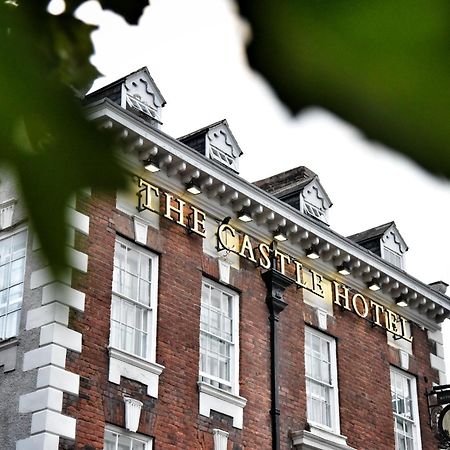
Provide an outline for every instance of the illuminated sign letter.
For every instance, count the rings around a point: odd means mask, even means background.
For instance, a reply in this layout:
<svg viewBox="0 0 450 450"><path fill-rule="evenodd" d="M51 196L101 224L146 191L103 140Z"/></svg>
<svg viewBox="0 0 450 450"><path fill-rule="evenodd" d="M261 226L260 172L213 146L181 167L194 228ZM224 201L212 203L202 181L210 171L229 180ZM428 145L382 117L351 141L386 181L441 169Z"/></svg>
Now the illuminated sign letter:
<svg viewBox="0 0 450 450"><path fill-rule="evenodd" d="M270 269L271 265L270 260L270 249L268 245L264 243L260 243L258 247L259 253L260 253L259 264L265 269Z"/></svg>
<svg viewBox="0 0 450 450"><path fill-rule="evenodd" d="M369 308L367 304L367 302L365 298L362 294L354 294L352 300L352 305L354 310L357 315L363 318L365 318L368 316ZM359 309L358 304L358 300L361 302L359 302L362 306L362 311Z"/></svg>
<svg viewBox="0 0 450 450"><path fill-rule="evenodd" d="M249 236L245 233L242 241L241 248L239 255L252 261L256 263L256 260L254 256L253 248L252 248ZM248 252L248 255L246 255L246 252Z"/></svg>
<svg viewBox="0 0 450 450"><path fill-rule="evenodd" d="M219 245L224 247L224 249L232 251L236 251L237 248L236 243L236 233L233 227L228 224L221 224L218 229L217 233L218 237ZM223 250L220 247L219 250Z"/></svg>
<svg viewBox="0 0 450 450"><path fill-rule="evenodd" d="M371 300L370 303L370 305L373 309L374 315L373 319L375 324L381 327L383 327L383 326L380 320L380 313L384 312L384 307L375 302Z"/></svg>
<svg viewBox="0 0 450 450"><path fill-rule="evenodd" d="M171 194L165 193L166 199L165 213L164 216L169 219L175 221L180 225L185 226L184 219L184 210L185 202L182 200L173 197ZM173 212L178 215L178 220L174 219L171 214ZM178 204L178 207L172 206L172 200Z"/></svg>
<svg viewBox="0 0 450 450"><path fill-rule="evenodd" d="M193 217L192 232L193 232L203 237L206 237L206 228L205 230L206 225L205 221L206 217L204 212L198 209L193 206L191 206L191 208L193 212Z"/></svg>
<svg viewBox="0 0 450 450"><path fill-rule="evenodd" d="M280 257L280 264L279 262L280 271L284 276L285 274L285 264L290 264L291 260L291 259L289 256L275 250L275 256L276 258Z"/></svg>
<svg viewBox="0 0 450 450"><path fill-rule="evenodd" d="M334 300L335 304L336 304L350 311L351 311L350 304L349 294L349 290L346 286L342 285L335 281L333 282L334 288ZM344 304L341 303L341 300L344 300ZM341 293L341 288L343 291L343 293Z"/></svg>
<svg viewBox="0 0 450 450"><path fill-rule="evenodd" d="M152 197L152 193L155 197L159 197L159 189L156 187L145 181L141 178L139 178L139 185L142 189L139 190L136 195L138 196L138 204L137 208L139 212L146 210L150 210L155 212L159 212L152 208L151 203Z"/></svg>

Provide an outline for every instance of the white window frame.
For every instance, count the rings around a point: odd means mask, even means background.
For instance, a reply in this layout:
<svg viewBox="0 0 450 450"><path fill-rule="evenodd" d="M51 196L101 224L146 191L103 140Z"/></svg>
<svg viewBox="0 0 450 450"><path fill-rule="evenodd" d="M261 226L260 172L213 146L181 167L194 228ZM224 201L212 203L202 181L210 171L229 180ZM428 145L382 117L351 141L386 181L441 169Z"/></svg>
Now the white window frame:
<svg viewBox="0 0 450 450"><path fill-rule="evenodd" d="M411 384L409 384L411 399L411 411L413 416L412 419L406 418L402 418L402 420L406 420L410 422L412 426L413 446L410 450L421 450L422 448L420 426L420 420L418 407L417 386L416 377L395 367L391 366L390 370L391 382L391 397L394 392L393 377L401 377ZM392 407L394 427L395 445L395 449L398 450L397 417L401 417L401 415L395 413Z"/></svg>
<svg viewBox="0 0 450 450"><path fill-rule="evenodd" d="M123 376L139 382L147 386L147 394L158 399L159 377L165 367L156 363L157 321L158 290L159 256L147 249L137 245L128 240L118 236L117 235L116 242L139 252L149 258L152 262L151 275L151 289L148 307L124 295L112 290L111 299L111 314L112 312L112 297L116 296L137 304L148 309L149 313L148 323L149 329L147 336L147 356L143 357L112 345L111 331L112 315L110 319L110 338L109 351L110 359L108 380L119 385Z"/></svg>
<svg viewBox="0 0 450 450"><path fill-rule="evenodd" d="M144 356L140 356L136 354L114 346L111 341L112 328L110 332L110 346L135 357L147 361L154 361L156 356L156 337L157 315L158 280L158 255L132 243L123 238L117 237L116 242L129 248L143 255L151 261L151 273L149 301L149 305L142 304L136 299L126 296L125 294L114 291L114 280L113 283L112 297L115 296L148 311L148 325L149 329L147 333L147 354ZM111 316L110 325L112 324L112 318Z"/></svg>
<svg viewBox="0 0 450 450"><path fill-rule="evenodd" d="M231 390L227 391L202 380L202 372L200 372L200 359L201 355L200 342L200 337L201 331L199 328L199 379L198 383L199 391L199 413L204 416L209 417L213 410L229 416L233 418L233 426L240 429L243 429L243 410L247 402L245 398L239 396L239 294L227 287L211 280L207 278L203 278L202 283L202 292L204 284L208 285L223 292L232 297L232 340L233 344L230 353L231 357L230 362L230 376ZM209 378L207 373L203 375Z"/></svg>
<svg viewBox="0 0 450 450"><path fill-rule="evenodd" d="M230 345L230 379L229 381L215 377L210 374L201 371L199 365L199 376L201 381L203 377L208 378L225 385L229 385L230 390L224 389L225 391L235 395L239 395L239 295L234 291L220 284L205 278L202 281L202 292L205 285L209 286L231 297L232 317L231 316L232 324L231 330L232 334L231 341L227 341ZM209 334L201 330L200 333ZM201 303L204 301L201 298Z"/></svg>
<svg viewBox="0 0 450 450"><path fill-rule="evenodd" d="M140 434L130 432L114 425L106 424L105 428L104 439L105 442L106 434L107 432L127 437L128 438L138 440L145 444L145 450L153 450L153 438ZM117 450L117 443L116 445L116 450ZM105 448L105 445L102 447Z"/></svg>
<svg viewBox="0 0 450 450"><path fill-rule="evenodd" d="M313 381L317 381L307 376L306 366L307 364L307 335L308 333L329 343L330 353L331 383L330 387L331 391L330 400L330 416L331 426L318 422L313 421L309 416L310 413L307 410L307 419L308 423L317 427L331 432L336 434L340 434L339 398L337 370L336 343L336 339L313 328L309 327L305 327L305 391L307 398L307 403L308 405L307 379L309 378Z"/></svg>
<svg viewBox="0 0 450 450"><path fill-rule="evenodd" d="M5 313L2 317L6 317L5 322L2 330L0 330L0 342L17 336L19 332L21 311L23 306L23 295L24 291L25 275L27 260L28 236L27 228L21 228L4 234L0 237L0 241L3 241L7 239L13 239L16 234L25 233L25 249L23 270L22 279L22 300L19 308L11 312L18 312L18 320L15 334L10 336L7 338L4 337L4 330L6 330L6 324L7 318L9 314ZM14 286L9 285L6 289L9 289ZM11 265L12 260L7 264ZM14 284L16 286L21 283Z"/></svg>

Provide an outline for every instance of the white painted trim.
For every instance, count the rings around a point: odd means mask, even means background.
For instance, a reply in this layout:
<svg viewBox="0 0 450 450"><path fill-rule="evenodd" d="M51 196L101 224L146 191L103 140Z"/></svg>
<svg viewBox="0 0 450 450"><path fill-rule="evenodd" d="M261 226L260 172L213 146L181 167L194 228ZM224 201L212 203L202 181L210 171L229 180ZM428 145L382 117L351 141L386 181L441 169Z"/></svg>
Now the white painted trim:
<svg viewBox="0 0 450 450"><path fill-rule="evenodd" d="M145 249L126 239L119 236L116 237L116 242L120 243L149 258L151 261L151 275L150 296L148 308L150 319L150 331L147 335L147 342L148 354L146 360L156 363L157 322L158 307L159 261L159 256L155 253L149 250ZM113 287L112 294L120 298L123 298L138 305L145 307L148 306L139 304L135 299L126 297L122 294L115 292Z"/></svg>
<svg viewBox="0 0 450 450"><path fill-rule="evenodd" d="M139 423L140 419L141 411L143 404L142 402L136 399L130 397L124 396L125 410L125 425L126 429L132 432L136 432L139 427Z"/></svg>
<svg viewBox="0 0 450 450"><path fill-rule="evenodd" d="M339 399L339 393L337 369L336 343L336 339L313 328L306 326L305 329L305 369L306 367L306 333L310 333L330 343L330 362L331 366L332 388L331 420L332 424L330 429L325 424L315 423L308 417L308 423L314 428L335 435L340 435L340 422ZM306 391L306 372L305 374L305 393Z"/></svg>
<svg viewBox="0 0 450 450"><path fill-rule="evenodd" d="M73 308L74 309L83 312L85 307L85 293L81 292L70 287L65 284L59 282L55 282L44 286L42 293L42 304L45 305L54 302L58 302Z"/></svg>
<svg viewBox="0 0 450 450"><path fill-rule="evenodd" d="M135 241L142 244L147 245L148 224L147 222L135 216L133 216L134 231L135 237Z"/></svg>
<svg viewBox="0 0 450 450"><path fill-rule="evenodd" d="M229 433L223 430L219 429L213 429L214 449L215 450L227 450L227 446Z"/></svg>
<svg viewBox="0 0 450 450"><path fill-rule="evenodd" d="M411 390L412 410L414 421L413 431L414 435L414 450L421 450L422 448L421 432L420 427L420 418L419 414L418 403L417 384L415 376L414 376L395 367L391 366L391 373L395 373L401 376L410 380L411 384L410 386Z"/></svg>
<svg viewBox="0 0 450 450"><path fill-rule="evenodd" d="M54 366L46 366L38 369L37 382L37 388L50 387L61 390L65 392L77 395L79 394L80 377L79 375Z"/></svg>
<svg viewBox="0 0 450 450"><path fill-rule="evenodd" d="M72 350L76 352L81 353L82 343L82 334L57 323L52 323L41 327L40 336L40 345L42 346L53 343L60 345L62 347Z"/></svg>
<svg viewBox="0 0 450 450"><path fill-rule="evenodd" d="M50 364L58 367L65 368L66 358L67 353L67 349L54 344L50 344L27 352L24 354L23 365L23 371L28 371L39 367L43 367Z"/></svg>
<svg viewBox="0 0 450 450"><path fill-rule="evenodd" d="M51 270L49 266L45 267L32 272L30 280L30 289L34 289L45 286L51 283L56 282L62 282L68 285L71 285L72 270L70 268L63 271L59 280Z"/></svg>
<svg viewBox="0 0 450 450"><path fill-rule="evenodd" d="M446 310L450 310L450 303L447 297L431 290L429 286L406 273L396 269L380 258L326 227L318 227L313 219L299 213L293 208L279 200L270 196L259 188L232 174L219 164L215 164L185 145L162 132L149 126L120 107L107 99L88 105L87 110L88 117L93 120L108 117L167 152L204 172L250 199L284 218L288 221L299 226L332 245L372 266L376 270L380 271L418 293L426 297ZM427 318L416 311L413 315L418 322L427 324L427 328L436 329L436 322Z"/></svg>
<svg viewBox="0 0 450 450"><path fill-rule="evenodd" d="M68 306L62 304L57 302L53 302L53 303L28 311L27 315L26 324L26 330L30 330L36 328L55 322L65 326L69 325L68 324L69 314L69 310Z"/></svg>
<svg viewBox="0 0 450 450"><path fill-rule="evenodd" d="M198 381L199 393L199 413L204 416L209 417L212 410L229 416L233 418L233 427L240 429L243 429L243 410L247 402L245 398L224 391L203 382Z"/></svg>
<svg viewBox="0 0 450 450"><path fill-rule="evenodd" d="M105 432L107 431L128 437L138 439L145 442L146 446L145 450L152 450L153 448L153 438L152 438L148 436L137 433L131 432L117 426L110 424L106 424L105 427Z"/></svg>
<svg viewBox="0 0 450 450"><path fill-rule="evenodd" d="M147 386L147 394L152 397L158 398L159 377L164 369L165 367L154 362L146 361L133 355L124 352L109 346L109 356L110 354L108 380L116 384L119 384L122 376L142 383Z"/></svg>
<svg viewBox="0 0 450 450"><path fill-rule="evenodd" d="M239 360L240 356L239 335L239 324L240 320L239 313L239 294L231 289L208 278L204 277L202 281L202 286L206 283L212 287L231 296L232 300L232 342L230 348L231 352L230 361L230 372L231 394L235 396L239 396Z"/></svg>
<svg viewBox="0 0 450 450"><path fill-rule="evenodd" d="M25 439L17 441L16 446L16 450L59 450L59 436L49 433L45 432L43 433L37 434Z"/></svg>
<svg viewBox="0 0 450 450"><path fill-rule="evenodd" d="M76 425L76 419L51 410L42 410L32 414L31 433L34 434L44 432L52 433L68 439L75 439Z"/></svg>
<svg viewBox="0 0 450 450"><path fill-rule="evenodd" d="M347 439L345 436L339 435L312 427L310 432L305 430L293 432L292 435L292 442L294 450L356 450L355 448L351 447L346 443Z"/></svg>
<svg viewBox="0 0 450 450"><path fill-rule="evenodd" d="M68 207L66 209L66 223L82 234L87 235L89 234L89 230L90 218L86 215L79 212L72 208Z"/></svg>
<svg viewBox="0 0 450 450"><path fill-rule="evenodd" d="M46 409L50 409L58 412L62 412L63 395L62 391L49 387L40 389L21 396L19 400L19 413L28 413Z"/></svg>

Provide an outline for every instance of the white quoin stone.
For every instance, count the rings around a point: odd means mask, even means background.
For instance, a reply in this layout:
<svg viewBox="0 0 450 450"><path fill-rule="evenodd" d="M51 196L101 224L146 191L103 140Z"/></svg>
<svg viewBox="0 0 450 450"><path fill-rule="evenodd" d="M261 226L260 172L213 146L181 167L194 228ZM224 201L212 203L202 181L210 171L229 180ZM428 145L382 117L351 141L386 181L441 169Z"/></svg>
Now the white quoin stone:
<svg viewBox="0 0 450 450"><path fill-rule="evenodd" d="M63 392L59 390L49 387L47 387L21 396L19 402L19 413L26 413L49 409L59 412L62 410L63 396Z"/></svg>
<svg viewBox="0 0 450 450"><path fill-rule="evenodd" d="M16 446L16 450L59 450L59 436L49 433L45 432L43 433L37 434L25 439L17 441Z"/></svg>
<svg viewBox="0 0 450 450"><path fill-rule="evenodd" d="M42 299L42 303L43 305L57 301L75 309L79 311L84 311L85 303L85 294L70 287L62 283L57 282L47 285L43 288Z"/></svg>
<svg viewBox="0 0 450 450"><path fill-rule="evenodd" d="M136 217L133 217L135 238L136 241L145 245L147 244L147 240L148 224L145 222Z"/></svg>
<svg viewBox="0 0 450 450"><path fill-rule="evenodd" d="M227 450L227 444L229 433L225 431L218 429L213 429L214 446L214 450Z"/></svg>
<svg viewBox="0 0 450 450"><path fill-rule="evenodd" d="M33 413L32 417L31 430L32 434L43 432L47 432L55 434L68 439L75 439L76 419L50 410L45 410Z"/></svg>
<svg viewBox="0 0 450 450"><path fill-rule="evenodd" d="M64 368L66 360L66 349L57 345L51 344L27 352L24 354L23 367L23 371L28 371L40 367L46 366L50 364Z"/></svg>
<svg viewBox="0 0 450 450"><path fill-rule="evenodd" d="M72 394L79 395L80 376L76 374L55 366L47 366L38 369L37 384L37 388L52 387Z"/></svg>
<svg viewBox="0 0 450 450"><path fill-rule="evenodd" d="M141 411L143 404L141 401L126 396L124 397L125 407L125 425L128 430L132 432L136 432L139 426L140 417Z"/></svg>
<svg viewBox="0 0 450 450"><path fill-rule="evenodd" d="M44 326L41 328L40 337L40 345L42 346L48 344L57 344L63 347L74 351L80 353L82 346L82 335L78 332L61 325L57 323L53 323Z"/></svg>
<svg viewBox="0 0 450 450"><path fill-rule="evenodd" d="M30 330L36 328L55 322L59 323L66 326L68 325L69 313L69 308L65 305L55 302L29 311L27 315L26 330Z"/></svg>

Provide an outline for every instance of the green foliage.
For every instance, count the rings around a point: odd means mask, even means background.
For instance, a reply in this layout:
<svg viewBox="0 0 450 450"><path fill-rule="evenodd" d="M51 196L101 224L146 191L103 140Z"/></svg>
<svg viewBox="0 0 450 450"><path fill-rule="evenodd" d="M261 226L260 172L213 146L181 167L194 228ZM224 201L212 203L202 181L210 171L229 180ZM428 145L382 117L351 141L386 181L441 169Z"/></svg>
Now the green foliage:
<svg viewBox="0 0 450 450"><path fill-rule="evenodd" d="M308 106L319 105L331 111L361 129L369 138L380 141L412 158L434 173L450 176L450 29L449 25L450 7L448 0L387 0L375 1L353 0L285 0L277 2L269 0L249 1L239 0L241 13L252 25L252 40L248 49L249 63L267 78L282 101L295 113Z"/></svg>
<svg viewBox="0 0 450 450"><path fill-rule="evenodd" d="M33 227L37 233L44 253L55 271L61 270L66 262L64 247L66 241L65 208L73 194L83 188L116 189L124 184L124 175L117 158L113 139L97 130L94 124L85 120L77 92L87 90L99 73L88 61L93 51L90 34L94 28L83 23L73 17L73 12L83 1L66 1L66 11L57 17L46 12L48 2L34 0L18 5L11 1L0 2L0 164L8 166L17 176ZM121 14L131 23L136 23L147 1L102 1L103 7L112 9Z"/></svg>

